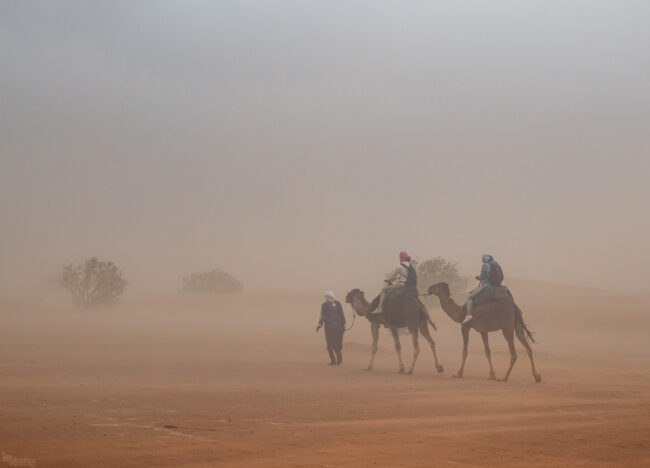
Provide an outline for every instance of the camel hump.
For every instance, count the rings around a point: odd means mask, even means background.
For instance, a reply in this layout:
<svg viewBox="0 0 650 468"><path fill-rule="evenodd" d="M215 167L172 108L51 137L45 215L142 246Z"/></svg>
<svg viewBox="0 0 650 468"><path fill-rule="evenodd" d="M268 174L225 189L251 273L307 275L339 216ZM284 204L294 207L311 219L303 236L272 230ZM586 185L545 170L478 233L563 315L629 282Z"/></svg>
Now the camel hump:
<svg viewBox="0 0 650 468"><path fill-rule="evenodd" d="M500 302L506 304L514 304L514 299L509 289L505 286L493 286L485 289L478 294L473 300L473 304L478 305L487 303L492 302Z"/></svg>
<svg viewBox="0 0 650 468"><path fill-rule="evenodd" d="M401 311L406 304L409 303L416 304L423 307L419 299L419 290L415 287L403 287L390 291L389 290L384 302L383 311L386 313L391 313Z"/></svg>
<svg viewBox="0 0 650 468"><path fill-rule="evenodd" d="M417 299L419 295L418 289L415 287L401 287L396 289L389 291L385 300L387 301L394 301L404 296L413 298Z"/></svg>
<svg viewBox="0 0 650 468"><path fill-rule="evenodd" d="M505 286L497 286L494 292L494 296L495 300L506 303L514 303L514 299L509 289Z"/></svg>

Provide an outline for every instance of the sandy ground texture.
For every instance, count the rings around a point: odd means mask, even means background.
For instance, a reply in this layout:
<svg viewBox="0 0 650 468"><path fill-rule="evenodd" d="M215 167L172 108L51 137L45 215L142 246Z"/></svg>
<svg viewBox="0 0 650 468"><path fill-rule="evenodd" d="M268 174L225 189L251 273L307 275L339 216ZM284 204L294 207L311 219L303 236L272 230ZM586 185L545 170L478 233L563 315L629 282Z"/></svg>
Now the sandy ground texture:
<svg viewBox="0 0 650 468"><path fill-rule="evenodd" d="M510 285L538 342L533 348L542 383L535 384L526 354L518 344L519 359L508 384L486 380L488 369L479 335L473 331L464 379L452 378L460 363L461 344L460 329L439 308L429 307L439 330L434 335L445 372L437 375L430 350L424 344L414 375L399 375L391 337L382 330L374 372L363 371L369 357L370 331L363 318L345 336L343 366L329 367L322 333L314 332L321 300L318 296L251 295L217 297L172 295L128 300L113 310L80 311L71 308L0 299L0 466L10 466L11 457L35 460L38 467L159 467L260 466L294 467L381 466L399 467L476 466L650 466L650 298L540 283L510 281ZM497 375L502 376L510 359L501 333L490 335ZM412 347L407 335L401 338L406 365L410 362ZM344 304L348 321L352 310Z"/></svg>

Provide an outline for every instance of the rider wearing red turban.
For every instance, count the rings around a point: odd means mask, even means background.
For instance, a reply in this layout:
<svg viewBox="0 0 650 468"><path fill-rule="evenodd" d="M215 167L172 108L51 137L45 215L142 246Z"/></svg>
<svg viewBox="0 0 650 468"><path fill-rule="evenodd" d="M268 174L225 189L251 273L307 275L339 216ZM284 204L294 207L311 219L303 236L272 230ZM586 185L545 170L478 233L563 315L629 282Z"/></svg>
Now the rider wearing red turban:
<svg viewBox="0 0 650 468"><path fill-rule="evenodd" d="M417 287L417 279L416 272L411 262L411 258L406 251L401 251L399 254L400 264L386 276L385 281L387 284L382 290L379 304L376 311L380 314L383 310L383 302L388 292L397 289L405 287Z"/></svg>

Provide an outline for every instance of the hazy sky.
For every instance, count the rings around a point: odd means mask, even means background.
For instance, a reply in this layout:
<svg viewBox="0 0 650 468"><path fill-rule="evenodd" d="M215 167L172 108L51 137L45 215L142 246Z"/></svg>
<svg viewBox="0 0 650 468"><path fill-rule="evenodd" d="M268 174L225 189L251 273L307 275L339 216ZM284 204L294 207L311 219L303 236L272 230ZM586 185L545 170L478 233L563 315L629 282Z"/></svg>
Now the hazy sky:
<svg viewBox="0 0 650 468"><path fill-rule="evenodd" d="M402 248L421 259L441 255L459 262L463 274L477 274L483 252L493 253L508 276L650 292L650 2L642 1L318 1L4 1L0 1L0 294L21 295L67 263L95 255L118 262L131 282L131 290L178 290L182 275L219 266L243 280L249 290L315 291L334 288L341 294L354 286L377 287Z"/></svg>

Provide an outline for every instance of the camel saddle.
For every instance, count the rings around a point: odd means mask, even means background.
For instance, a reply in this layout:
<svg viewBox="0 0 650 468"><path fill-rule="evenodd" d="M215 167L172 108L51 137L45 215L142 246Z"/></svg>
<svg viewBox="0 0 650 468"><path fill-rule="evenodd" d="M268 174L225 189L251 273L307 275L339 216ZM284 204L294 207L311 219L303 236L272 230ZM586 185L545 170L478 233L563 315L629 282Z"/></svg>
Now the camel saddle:
<svg viewBox="0 0 650 468"><path fill-rule="evenodd" d="M402 287L387 292L386 298L384 299L383 310L384 312L388 311L396 301L405 296L409 297L419 303L419 290L415 287ZM380 296L378 296L371 302L371 306L369 312L375 311L379 304Z"/></svg>
<svg viewBox="0 0 650 468"><path fill-rule="evenodd" d="M514 299L510 291L506 286L495 286L484 289L486 290L480 292L473 300L474 307L475 306L491 302L500 302L506 304L510 304L514 303Z"/></svg>

